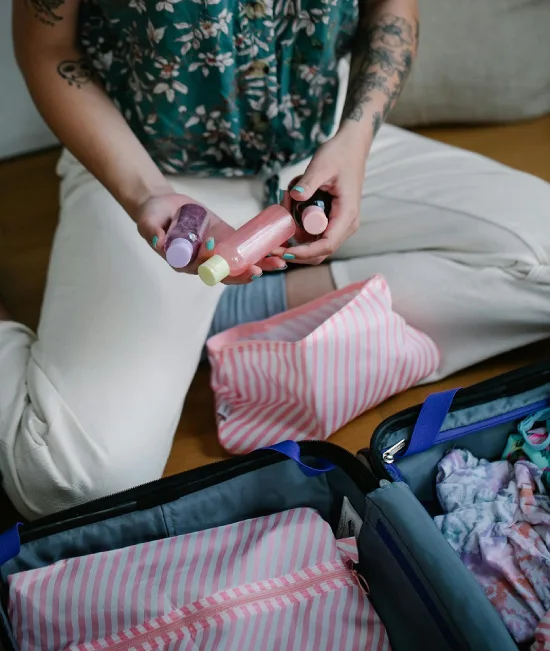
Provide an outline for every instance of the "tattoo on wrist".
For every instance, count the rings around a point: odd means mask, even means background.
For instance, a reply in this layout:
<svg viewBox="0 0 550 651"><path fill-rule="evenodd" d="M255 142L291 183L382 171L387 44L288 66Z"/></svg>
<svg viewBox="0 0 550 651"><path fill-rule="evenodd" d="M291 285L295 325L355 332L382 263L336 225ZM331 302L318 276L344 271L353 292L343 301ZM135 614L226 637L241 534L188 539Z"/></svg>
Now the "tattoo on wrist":
<svg viewBox="0 0 550 651"><path fill-rule="evenodd" d="M60 63L57 68L58 74L70 84L68 85L75 85L78 89L90 82L93 77L93 70L90 64L86 60L84 57L77 60L65 60Z"/></svg>
<svg viewBox="0 0 550 651"><path fill-rule="evenodd" d="M409 73L416 49L418 37L418 21L414 24L399 16L391 14L382 14L369 27L366 34L361 32L352 55L352 65L348 91L344 111L344 118L358 122L363 118L365 106L373 100L372 91L381 91L386 98L383 108L375 113L372 118L373 135L375 135L397 100Z"/></svg>
<svg viewBox="0 0 550 651"><path fill-rule="evenodd" d="M58 15L57 11L64 4L65 0L27 0L28 5L30 5L34 11L36 19L37 19L46 24L52 26L56 23L62 20L62 16Z"/></svg>

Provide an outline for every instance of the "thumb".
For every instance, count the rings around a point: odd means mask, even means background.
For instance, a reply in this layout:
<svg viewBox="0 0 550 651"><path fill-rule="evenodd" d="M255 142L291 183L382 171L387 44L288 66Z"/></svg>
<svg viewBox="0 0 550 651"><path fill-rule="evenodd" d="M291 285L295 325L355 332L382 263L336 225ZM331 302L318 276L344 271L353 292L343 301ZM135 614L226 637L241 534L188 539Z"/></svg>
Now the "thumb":
<svg viewBox="0 0 550 651"><path fill-rule="evenodd" d="M326 178L327 174L323 166L314 159L310 163L302 177L298 178L290 193L292 198L296 201L304 201L309 199L328 179Z"/></svg>

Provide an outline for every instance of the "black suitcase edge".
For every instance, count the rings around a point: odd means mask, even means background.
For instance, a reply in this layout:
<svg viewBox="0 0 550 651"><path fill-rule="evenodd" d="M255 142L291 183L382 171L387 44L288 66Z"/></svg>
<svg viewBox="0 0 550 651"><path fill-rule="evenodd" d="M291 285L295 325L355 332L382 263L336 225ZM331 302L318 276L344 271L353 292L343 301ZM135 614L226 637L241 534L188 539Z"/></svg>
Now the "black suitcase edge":
<svg viewBox="0 0 550 651"><path fill-rule="evenodd" d="M458 392L453 402L450 413L469 407L474 407L489 401L524 392L537 387L550 381L550 357L532 365L516 369L472 385ZM393 480L392 476L388 473L382 459L382 455L386 446L385 442L392 433L403 428L414 426L423 404L418 404L396 413L385 420L375 428L369 446L358 451L358 456L370 471L379 479Z"/></svg>

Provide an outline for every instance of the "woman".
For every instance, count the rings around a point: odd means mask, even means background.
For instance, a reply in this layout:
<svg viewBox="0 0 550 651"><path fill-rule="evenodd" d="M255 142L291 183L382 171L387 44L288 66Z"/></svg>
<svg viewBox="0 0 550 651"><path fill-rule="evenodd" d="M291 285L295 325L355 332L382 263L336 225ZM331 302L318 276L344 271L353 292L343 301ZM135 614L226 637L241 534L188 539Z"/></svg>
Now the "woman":
<svg viewBox="0 0 550 651"><path fill-rule="evenodd" d="M444 354L439 376L508 349L545 337L550 313L550 190L546 183L484 159L390 127L379 128L400 93L416 51L418 37L417 0L330 0L15 0L14 31L17 58L37 107L67 149L60 160L61 211L37 337L4 313L0 331L0 467L6 492L23 515L32 518L161 476L183 403L207 335L242 321L263 318L379 272L387 277L398 313L434 338ZM301 177L291 194L305 200L321 185L335 196L329 229L318 242L291 248L250 268L221 298L221 288L205 288L193 275L175 273L162 258L166 223L190 196L220 216L211 224L209 246L255 214L296 176ZM338 89L339 61L351 50L350 87ZM264 273L285 267L287 259L303 266L286 273ZM330 256L330 265L316 266Z"/></svg>

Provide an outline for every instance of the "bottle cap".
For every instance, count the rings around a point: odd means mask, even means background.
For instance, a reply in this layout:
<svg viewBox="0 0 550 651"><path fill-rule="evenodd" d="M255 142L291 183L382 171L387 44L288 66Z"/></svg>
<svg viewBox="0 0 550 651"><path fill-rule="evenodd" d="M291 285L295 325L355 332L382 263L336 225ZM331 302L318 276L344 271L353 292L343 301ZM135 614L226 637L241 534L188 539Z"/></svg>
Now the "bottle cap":
<svg viewBox="0 0 550 651"><path fill-rule="evenodd" d="M173 268L180 269L185 267L190 263L193 253L193 245L186 238L177 238L171 242L166 251L166 259Z"/></svg>
<svg viewBox="0 0 550 651"><path fill-rule="evenodd" d="M230 275L230 269L229 265L225 259L219 255L215 255L203 263L198 268L198 274L200 278L206 285L213 286L220 282Z"/></svg>
<svg viewBox="0 0 550 651"><path fill-rule="evenodd" d="M304 230L308 233L314 235L318 235L324 232L328 225L328 219L325 213L321 207L316 205L312 205L305 208L301 217Z"/></svg>

